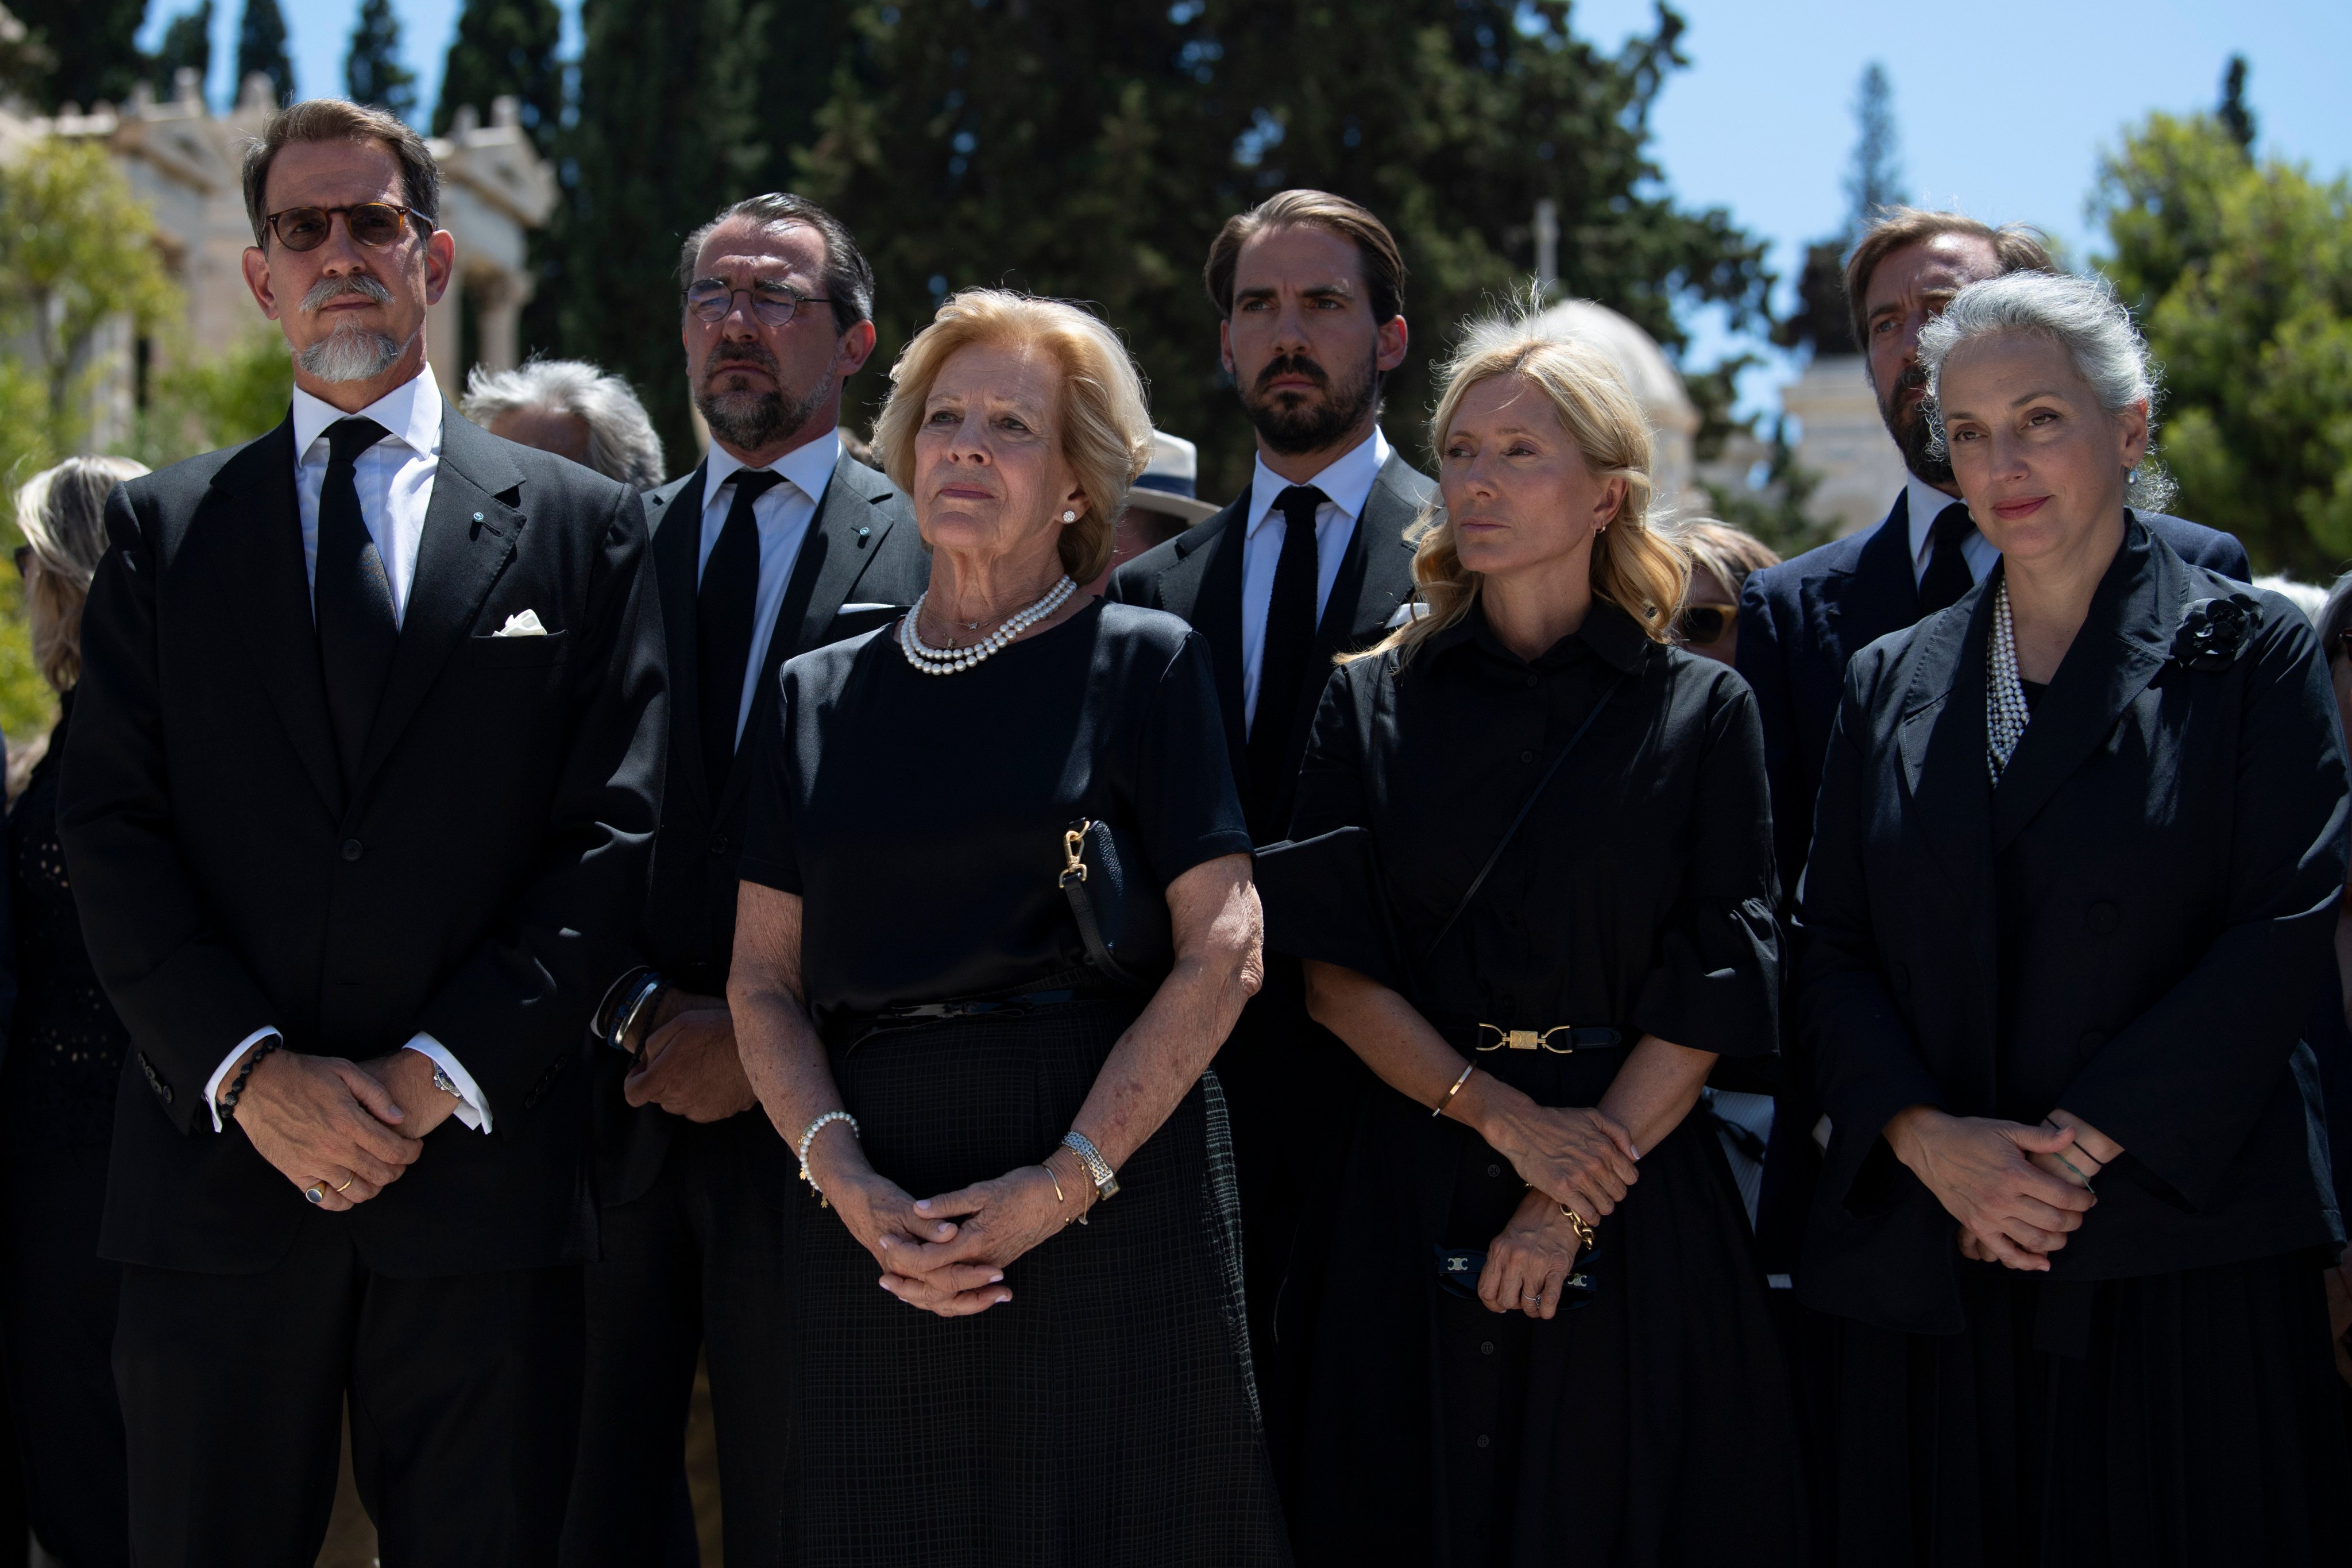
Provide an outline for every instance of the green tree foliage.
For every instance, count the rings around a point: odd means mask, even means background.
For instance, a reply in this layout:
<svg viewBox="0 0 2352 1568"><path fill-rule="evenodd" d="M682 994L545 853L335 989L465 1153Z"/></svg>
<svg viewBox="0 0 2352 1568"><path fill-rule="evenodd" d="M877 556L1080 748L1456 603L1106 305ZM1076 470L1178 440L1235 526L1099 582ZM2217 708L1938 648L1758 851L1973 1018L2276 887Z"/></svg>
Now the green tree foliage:
<svg viewBox="0 0 2352 1568"><path fill-rule="evenodd" d="M198 454L238 444L268 432L286 417L292 386L291 361L285 341L276 326L256 326L223 354L201 358L182 350L151 379L148 400L127 453L153 468Z"/></svg>
<svg viewBox="0 0 2352 1568"><path fill-rule="evenodd" d="M175 93L177 70L186 68L194 70L200 95L210 73L214 0L202 0L194 9L174 16L166 26L160 46L150 62L150 77L158 97L169 99Z"/></svg>
<svg viewBox="0 0 2352 1568"><path fill-rule="evenodd" d="M278 0L247 0L240 21L236 58L236 77L239 92L246 79L257 71L269 77L278 105L283 106L295 100L295 81L287 45L288 30Z"/></svg>
<svg viewBox="0 0 2352 1568"><path fill-rule="evenodd" d="M169 314L176 300L153 244L153 219L101 147L84 142L50 139L37 144L14 165L0 165L0 342L26 344L31 352L22 369L36 379L42 391L41 446L48 452L76 450L83 437L83 408L103 334L125 317L142 332Z"/></svg>
<svg viewBox="0 0 2352 1568"><path fill-rule="evenodd" d="M68 103L86 109L101 100L119 103L127 98L134 82L146 73L134 37L144 21L148 0L17 0L9 7L26 26L49 62L49 70L32 83L37 102L48 112Z"/></svg>
<svg viewBox="0 0 2352 1568"><path fill-rule="evenodd" d="M683 237L730 201L792 184L791 148L810 136L811 116L831 75L827 28L839 26L839 6L795 7L787 24L775 0L685 0L662 7L619 0L583 0L577 127L562 138L568 199L558 209L541 286L559 315L563 351L593 360L635 384L665 440L674 471L695 457L678 338L677 253Z"/></svg>
<svg viewBox="0 0 2352 1568"><path fill-rule="evenodd" d="M2229 123L2216 115L2181 119L2156 114L2104 163L2095 202L2113 253L2098 264L2137 311L2168 383L2159 451L2180 485L2180 512L2241 536L2259 568L2326 580L2352 562L2352 181L2316 181L2305 167L2274 158L2252 162Z"/></svg>
<svg viewBox="0 0 2352 1568"><path fill-rule="evenodd" d="M345 61L346 95L354 102L373 105L405 119L412 117L417 106L415 75L400 58L400 24L389 0L362 0Z"/></svg>
<svg viewBox="0 0 2352 1568"><path fill-rule="evenodd" d="M1216 318L1197 280L1209 241L1226 216L1281 187L1320 186L1363 200L1389 222L1405 249L1416 351L1388 389L1391 433L1420 458L1432 363L1463 319L1505 299L1535 269L1531 214L1539 197L1558 203L1563 287L1617 308L1673 349L1685 342L1677 307L1713 302L1740 326L1761 318L1768 282L1762 251L1721 209L1687 213L1664 195L1646 150L1650 107L1679 57L1680 18L1661 9L1655 31L1611 56L1571 36L1560 0L1517 5L1473 0L1359 0L1348 5L1270 6L1251 1L900 0L856 9L854 41L800 166L802 189L839 211L861 236L877 268L883 366L948 289L998 282L1092 301L1122 331L1152 380L1156 417L1202 445L1205 492L1229 493L1248 471L1248 428L1215 363ZM878 370L859 389L867 408L879 397Z"/></svg>
<svg viewBox="0 0 2352 1568"><path fill-rule="evenodd" d="M553 155L563 104L563 68L556 58L562 19L555 0L465 0L446 62L432 125L434 134L446 134L459 106L474 107L487 117L492 100L504 95L517 98L521 124L532 134L542 154ZM592 10L629 4L629 0L589 0ZM632 5L633 9L662 11L665 7Z"/></svg>
<svg viewBox="0 0 2352 1568"><path fill-rule="evenodd" d="M1847 234L1850 244L1886 208L1907 203L1900 167L1898 137L1892 107L1892 87L1883 66L1874 60L1866 66L1858 85L1854 111L1858 134L1844 186L1849 203Z"/></svg>

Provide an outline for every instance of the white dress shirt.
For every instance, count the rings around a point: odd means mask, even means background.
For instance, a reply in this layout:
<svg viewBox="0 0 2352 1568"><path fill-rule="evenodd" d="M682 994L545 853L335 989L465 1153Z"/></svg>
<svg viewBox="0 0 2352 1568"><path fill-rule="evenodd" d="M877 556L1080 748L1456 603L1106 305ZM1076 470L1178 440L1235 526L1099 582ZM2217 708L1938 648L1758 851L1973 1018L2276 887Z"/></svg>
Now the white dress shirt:
<svg viewBox="0 0 2352 1568"><path fill-rule="evenodd" d="M736 721L736 742L740 745L758 689L758 679L784 595L810 524L842 453L838 433L831 430L786 454L769 467L785 480L768 489L752 501L759 539L759 568L751 639ZM698 581L718 544L735 498L734 477L747 467L714 440L708 456L698 563Z"/></svg>
<svg viewBox="0 0 2352 1568"><path fill-rule="evenodd" d="M1907 499L1909 538L1916 584L1923 581L1933 556L1933 525L1945 508L1957 502L1958 499L1911 475L1906 475L1906 495ZM1973 582L1981 582L2000 558L2000 551L1979 531L1972 528L1965 537L1960 550Z"/></svg>
<svg viewBox="0 0 2352 1568"><path fill-rule="evenodd" d="M1255 461L1244 536L1241 610L1245 728L1254 723L1262 671L1266 624L1278 564L1288 526L1274 501L1294 483L1271 471L1261 454ZM1376 424L1370 437L1303 483L1320 489L1326 498L1315 513L1318 556L1316 610L1318 626L1360 516L1391 450Z"/></svg>
<svg viewBox="0 0 2352 1568"><path fill-rule="evenodd" d="M389 583L395 623L404 621L441 452L444 403L428 369L360 412L389 433L353 461L353 479L364 523L377 549ZM298 387L291 394L296 466L294 474L306 574L315 591L320 504L331 456L325 431L347 415ZM486 1133L493 1129L488 1099L454 1054L430 1034L419 1032L404 1044L433 1060L457 1087L460 1101L453 1113L463 1124ZM205 1086L215 1131L224 1130L217 1097L232 1068L250 1047L279 1031L265 1026L236 1043Z"/></svg>

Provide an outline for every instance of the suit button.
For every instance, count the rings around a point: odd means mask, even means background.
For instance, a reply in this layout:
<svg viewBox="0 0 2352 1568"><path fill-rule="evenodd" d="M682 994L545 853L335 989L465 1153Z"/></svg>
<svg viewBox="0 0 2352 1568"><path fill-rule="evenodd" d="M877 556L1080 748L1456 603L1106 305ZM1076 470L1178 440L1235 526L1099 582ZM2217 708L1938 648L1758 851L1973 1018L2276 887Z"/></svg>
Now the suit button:
<svg viewBox="0 0 2352 1568"><path fill-rule="evenodd" d="M1524 763L1530 763L1535 760L1536 754L1532 750L1525 750L1520 754L1519 760Z"/></svg>
<svg viewBox="0 0 2352 1568"><path fill-rule="evenodd" d="M2112 902L2101 901L2091 906L2087 917L2087 923L2092 931L2103 934L2112 932L2117 926L2119 920L2119 911Z"/></svg>
<svg viewBox="0 0 2352 1568"><path fill-rule="evenodd" d="M347 862L356 862L362 858L363 852L362 842L355 838L349 838L344 841L341 847L341 858Z"/></svg>
<svg viewBox="0 0 2352 1568"><path fill-rule="evenodd" d="M709 851L712 856L719 857L726 854L730 847L729 840L724 834L713 835L709 842Z"/></svg>
<svg viewBox="0 0 2352 1568"><path fill-rule="evenodd" d="M1531 689L1539 684L1539 679L1535 673L1529 673L1524 677L1524 685Z"/></svg>
<svg viewBox="0 0 2352 1568"><path fill-rule="evenodd" d="M2084 1033L2078 1042L2078 1058L2086 1063L2099 1050L2105 1041L2105 1036L2101 1032L2094 1030Z"/></svg>

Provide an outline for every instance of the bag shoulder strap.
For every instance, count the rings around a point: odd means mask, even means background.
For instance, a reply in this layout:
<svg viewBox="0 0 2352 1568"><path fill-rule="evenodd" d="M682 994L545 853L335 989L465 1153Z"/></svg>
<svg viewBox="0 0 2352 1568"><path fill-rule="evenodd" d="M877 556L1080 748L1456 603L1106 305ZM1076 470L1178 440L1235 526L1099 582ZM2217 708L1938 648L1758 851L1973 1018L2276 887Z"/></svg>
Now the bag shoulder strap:
<svg viewBox="0 0 2352 1568"><path fill-rule="evenodd" d="M1567 759L1585 736L1626 678L1622 674L1603 690L1598 701L1553 759L1433 939L1422 954L1420 963L1423 966L1433 957L1483 886L1500 858Z"/></svg>

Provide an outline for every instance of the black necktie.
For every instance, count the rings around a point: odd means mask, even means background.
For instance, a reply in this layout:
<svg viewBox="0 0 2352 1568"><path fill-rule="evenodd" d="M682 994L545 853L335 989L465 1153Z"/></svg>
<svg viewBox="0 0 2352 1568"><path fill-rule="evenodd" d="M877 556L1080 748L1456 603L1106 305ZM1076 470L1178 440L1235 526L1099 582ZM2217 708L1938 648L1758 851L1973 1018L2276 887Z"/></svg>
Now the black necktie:
<svg viewBox="0 0 2352 1568"><path fill-rule="evenodd" d="M1305 681L1309 678L1317 625L1318 561L1315 514L1328 498L1315 487L1292 486L1280 492L1274 504L1285 519L1286 532L1275 575L1265 628L1256 702L1245 745L1252 798L1245 804L1252 831L1261 843L1279 835L1285 825L1273 821L1288 767L1295 716Z"/></svg>
<svg viewBox="0 0 2352 1568"><path fill-rule="evenodd" d="M1963 544L1975 527L1966 503L1955 501L1944 507L1932 526L1933 552L1919 586L1921 618L1956 604L1972 589L1975 581L1963 553Z"/></svg>
<svg viewBox="0 0 2352 1568"><path fill-rule="evenodd" d="M755 499L784 479L772 471L745 469L735 473L733 500L719 540L704 566L698 595L698 668L702 752L707 784L714 798L724 789L735 752L738 719L752 640L760 567L760 542L754 508Z"/></svg>
<svg viewBox="0 0 2352 1568"><path fill-rule="evenodd" d="M315 617L330 715L347 792L357 787L369 732L397 649L399 632L387 576L378 547L366 526L354 483L356 458L389 434L373 420L347 416L326 430L331 457L319 504L313 594Z"/></svg>

